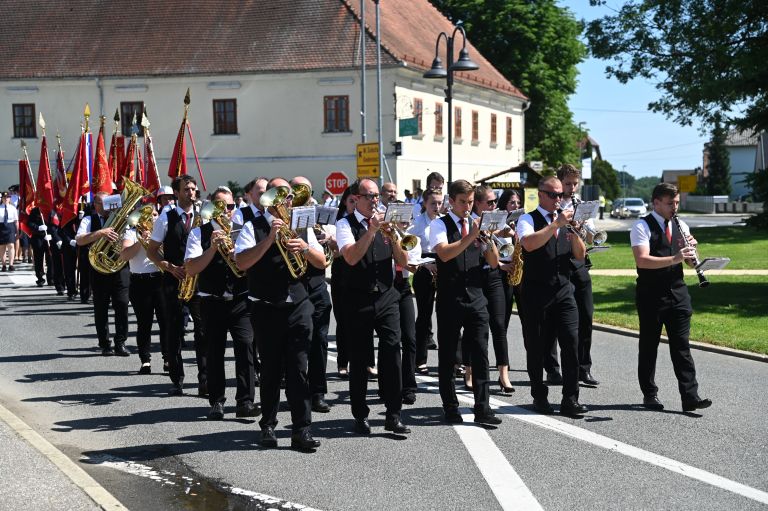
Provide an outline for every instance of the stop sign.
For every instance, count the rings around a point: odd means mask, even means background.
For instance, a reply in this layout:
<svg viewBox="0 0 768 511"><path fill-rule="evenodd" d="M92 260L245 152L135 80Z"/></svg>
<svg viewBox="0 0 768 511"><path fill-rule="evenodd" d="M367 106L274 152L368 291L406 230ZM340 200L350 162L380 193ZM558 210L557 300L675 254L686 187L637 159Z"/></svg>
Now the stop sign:
<svg viewBox="0 0 768 511"><path fill-rule="evenodd" d="M334 171L327 176L325 180L325 188L334 195L341 195L347 187L349 185L349 181L347 176L344 172L340 171Z"/></svg>

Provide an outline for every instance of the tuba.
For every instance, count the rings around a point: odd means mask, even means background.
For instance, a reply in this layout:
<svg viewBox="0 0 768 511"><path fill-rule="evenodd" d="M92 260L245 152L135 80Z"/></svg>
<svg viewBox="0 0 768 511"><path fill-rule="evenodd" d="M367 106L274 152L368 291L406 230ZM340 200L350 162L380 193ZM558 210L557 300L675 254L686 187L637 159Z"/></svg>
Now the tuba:
<svg viewBox="0 0 768 511"><path fill-rule="evenodd" d="M122 239L128 224L127 220L137 202L144 196L149 194L148 190L126 177L122 197L122 205L118 210L112 213L103 228L111 227L118 235L118 240L113 242L105 238L101 238L94 242L89 249L88 258L93 268L103 274L112 274L125 267L126 261L120 260L120 255L122 251Z"/></svg>
<svg viewBox="0 0 768 511"><path fill-rule="evenodd" d="M238 269L232 256L232 252L234 248L234 244L231 237L232 223L230 219L227 215L227 206L226 201L220 199L213 201L214 208L212 214L212 220L216 222L222 229L225 232L226 236L221 243L217 245L216 249L236 278L240 278L244 276L244 272Z"/></svg>
<svg viewBox="0 0 768 511"><path fill-rule="evenodd" d="M287 240L298 238L298 234L289 227L290 223L290 215L285 205L288 196L292 190L286 186L278 186L268 190L262 194L260 201L260 205L266 208L272 207L275 212L275 216L284 222L277 234L275 242L288 268L290 275L296 279L301 278L305 273L307 269L307 262L306 258L303 254L289 252L285 244ZM305 203L309 197L298 196L299 202L303 199Z"/></svg>
<svg viewBox="0 0 768 511"><path fill-rule="evenodd" d="M179 283L178 292L178 299L185 302L189 302L193 298L197 285L199 275L190 276L188 275ZM211 203L205 203L207 204L200 209L199 214L195 215L194 219L192 223L192 228L200 227L205 216L206 221L210 219L213 211L213 207Z"/></svg>

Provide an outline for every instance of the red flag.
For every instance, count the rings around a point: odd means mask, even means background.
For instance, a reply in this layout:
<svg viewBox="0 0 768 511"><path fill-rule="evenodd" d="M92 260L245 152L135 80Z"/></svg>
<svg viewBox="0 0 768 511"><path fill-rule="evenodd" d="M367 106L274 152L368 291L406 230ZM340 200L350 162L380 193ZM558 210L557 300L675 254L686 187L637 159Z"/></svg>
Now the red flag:
<svg viewBox="0 0 768 511"><path fill-rule="evenodd" d="M47 141L44 134L42 138L39 170L37 178L37 183L35 199L44 219L49 219L54 206L54 202L53 187L47 145Z"/></svg>
<svg viewBox="0 0 768 511"><path fill-rule="evenodd" d="M98 135L93 174L93 193L104 192L108 194L112 194L112 178L110 173L109 164L105 150L105 144L103 134L103 124Z"/></svg>
<svg viewBox="0 0 768 511"><path fill-rule="evenodd" d="M187 174L186 155L185 126L186 128L186 117L182 122L179 130L172 154L168 175L172 180L178 176Z"/></svg>
<svg viewBox="0 0 768 511"><path fill-rule="evenodd" d="M145 130L145 167L146 177L144 187L151 193L151 197L155 198L155 192L160 188L161 184L154 154L153 143L148 130Z"/></svg>
<svg viewBox="0 0 768 511"><path fill-rule="evenodd" d="M35 197L34 184L32 180L32 175L28 160L26 158L19 160L19 201L18 205L19 225L21 230L31 237L32 233L27 226L27 220L30 213L35 206Z"/></svg>
<svg viewBox="0 0 768 511"><path fill-rule="evenodd" d="M61 205L60 219L61 225L65 225L70 221L77 217L80 197L88 191L87 154L85 144L85 133L82 133L80 138L75 157L74 166L65 197Z"/></svg>
<svg viewBox="0 0 768 511"><path fill-rule="evenodd" d="M141 183L144 187L146 179L144 162L141 151L141 148L137 143L136 148L136 157L138 170L137 177L137 182Z"/></svg>
<svg viewBox="0 0 768 511"><path fill-rule="evenodd" d="M135 162L134 162L137 138L135 135L132 135L123 164L123 170L118 174L117 188L119 192L123 191L125 178L127 178L136 181L135 172Z"/></svg>
<svg viewBox="0 0 768 511"><path fill-rule="evenodd" d="M122 171L125 152L124 136L113 133L108 158L108 163L111 173L111 178L114 183L117 183L119 179L119 172Z"/></svg>
<svg viewBox="0 0 768 511"><path fill-rule="evenodd" d="M67 184L66 171L64 163L64 154L59 143L59 148L57 152L56 161L57 166L54 190L54 204L57 211L59 209L66 194L67 188Z"/></svg>

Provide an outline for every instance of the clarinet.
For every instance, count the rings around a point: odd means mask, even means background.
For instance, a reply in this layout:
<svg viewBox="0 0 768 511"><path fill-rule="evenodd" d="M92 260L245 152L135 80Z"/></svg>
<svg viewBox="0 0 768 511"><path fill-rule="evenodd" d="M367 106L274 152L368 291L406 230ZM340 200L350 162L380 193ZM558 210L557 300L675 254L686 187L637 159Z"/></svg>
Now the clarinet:
<svg viewBox="0 0 768 511"><path fill-rule="evenodd" d="M691 246L687 238L686 234L683 230L679 219L677 215L674 215L672 218L679 233L686 247L690 247ZM702 270L696 268L695 269L699 282L699 287L703 288L708 286L710 283L707 279ZM694 255L691 261L695 267L699 266L699 262L697 252L694 252Z"/></svg>

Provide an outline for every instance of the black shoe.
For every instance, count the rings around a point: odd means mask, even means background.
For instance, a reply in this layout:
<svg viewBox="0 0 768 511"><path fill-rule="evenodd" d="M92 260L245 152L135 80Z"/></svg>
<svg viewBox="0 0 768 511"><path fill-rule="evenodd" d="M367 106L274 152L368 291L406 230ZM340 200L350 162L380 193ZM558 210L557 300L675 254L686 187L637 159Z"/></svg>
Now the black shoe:
<svg viewBox="0 0 768 511"><path fill-rule="evenodd" d="M562 415L572 417L576 416L580 416L588 412L587 407L581 404L576 401L563 401L561 403L559 413Z"/></svg>
<svg viewBox="0 0 768 511"><path fill-rule="evenodd" d="M542 398L538 399L534 399L533 406L535 411L541 414L550 415L554 413L554 409L553 408L546 398Z"/></svg>
<svg viewBox="0 0 768 511"><path fill-rule="evenodd" d="M163 363L163 372L168 373L169 371L169 362L166 360L164 360Z"/></svg>
<svg viewBox="0 0 768 511"><path fill-rule="evenodd" d="M260 406L249 402L241 404L236 407L236 417L243 418L260 416L261 410Z"/></svg>
<svg viewBox="0 0 768 511"><path fill-rule="evenodd" d="M427 349L430 350L436 350L438 349L438 345L434 342L432 342L427 345Z"/></svg>
<svg viewBox="0 0 768 511"><path fill-rule="evenodd" d="M422 376L429 376L430 372L428 367L426 365L422 367L418 367L415 372L415 374Z"/></svg>
<svg viewBox="0 0 768 511"><path fill-rule="evenodd" d="M202 382L198 384L198 397L208 397L208 391L207 382Z"/></svg>
<svg viewBox="0 0 768 511"><path fill-rule="evenodd" d="M207 420L222 420L224 417L224 405L220 402L216 402L211 408L207 416Z"/></svg>
<svg viewBox="0 0 768 511"><path fill-rule="evenodd" d="M579 378L579 382L580 381L585 384L592 386L598 386L600 382L594 378L590 371L583 373L582 373Z"/></svg>
<svg viewBox="0 0 768 511"><path fill-rule="evenodd" d="M548 383L554 385L560 385L563 383L563 379L561 373L558 371L553 371L551 372L547 372L546 381Z"/></svg>
<svg viewBox="0 0 768 511"><path fill-rule="evenodd" d="M62 290L57 290L56 294L58 295L56 296L62 296L64 295L64 291Z"/></svg>
<svg viewBox="0 0 768 511"><path fill-rule="evenodd" d="M174 383L168 391L168 395L171 396L182 396L183 394L183 388L181 383Z"/></svg>
<svg viewBox="0 0 768 511"><path fill-rule="evenodd" d="M74 301L76 299L75 295L68 295L67 298L68 301Z"/></svg>
<svg viewBox="0 0 768 511"><path fill-rule="evenodd" d="M359 434L368 435L371 433L371 428L369 422L367 418L361 419L354 419L354 431Z"/></svg>
<svg viewBox="0 0 768 511"><path fill-rule="evenodd" d="M317 448L321 445L320 441L313 438L309 430L310 429L306 429L299 433L293 433L291 437L291 448L295 449L304 450L313 450Z"/></svg>
<svg viewBox="0 0 768 511"><path fill-rule="evenodd" d="M130 352L126 350L124 343L117 343L116 342L114 351L115 355L123 357L127 357L130 356Z"/></svg>
<svg viewBox="0 0 768 511"><path fill-rule="evenodd" d="M107 347L102 348L102 356L111 356L115 354L115 353L111 346L107 346Z"/></svg>
<svg viewBox="0 0 768 511"><path fill-rule="evenodd" d="M274 430L271 426L267 426L261 429L261 436L259 442L261 446L269 448L275 448L278 444L276 436Z"/></svg>
<svg viewBox="0 0 768 511"><path fill-rule="evenodd" d="M37 283L37 287L43 287L44 285L44 280L37 280L36 285Z"/></svg>
<svg viewBox="0 0 768 511"><path fill-rule="evenodd" d="M702 409L710 407L712 405L712 401L709 399L702 399L698 398L695 400L689 401L685 401L682 403L683 411L688 412L694 411L698 409Z"/></svg>
<svg viewBox="0 0 768 511"><path fill-rule="evenodd" d="M465 374L465 368L462 366L456 366L454 369L454 373L456 378L463 378Z"/></svg>
<svg viewBox="0 0 768 511"><path fill-rule="evenodd" d="M256 387L260 387L261 380L260 378L260 374L259 372L255 372L254 375L254 386Z"/></svg>
<svg viewBox="0 0 768 511"><path fill-rule="evenodd" d="M329 404L324 400L324 395L321 394L313 396L312 401L312 411L319 413L329 413L331 408Z"/></svg>
<svg viewBox="0 0 768 511"><path fill-rule="evenodd" d="M9 268L10 273L11 272L14 272L15 270L14 266L12 264Z"/></svg>
<svg viewBox="0 0 768 511"><path fill-rule="evenodd" d="M515 390L512 386L506 387L502 382L501 378L500 376L498 382L502 393L505 394L511 394L515 392Z"/></svg>
<svg viewBox="0 0 768 511"><path fill-rule="evenodd" d="M650 396L643 396L643 407L647 409L654 410L664 410L664 405L660 401L656 395Z"/></svg>
<svg viewBox="0 0 768 511"><path fill-rule="evenodd" d="M407 434L411 433L411 429L406 426L398 419L386 419L385 421L384 430L392 432L396 434Z"/></svg>
<svg viewBox="0 0 768 511"><path fill-rule="evenodd" d="M463 418L461 414L456 410L450 410L444 412L444 422L451 424L463 423Z"/></svg>
<svg viewBox="0 0 768 511"><path fill-rule="evenodd" d="M474 421L476 423L490 425L498 425L502 423L502 420L492 412L481 414L475 414Z"/></svg>
<svg viewBox="0 0 768 511"><path fill-rule="evenodd" d="M415 404L416 400L416 396L415 393L410 392L403 395L402 399L402 403L407 405L411 405Z"/></svg>
<svg viewBox="0 0 768 511"><path fill-rule="evenodd" d="M88 304L88 298L82 298L82 296L80 300L81 304Z"/></svg>
<svg viewBox="0 0 768 511"><path fill-rule="evenodd" d="M349 379L349 373L347 369L343 368L339 368L338 371L338 376L340 379L347 380Z"/></svg>
<svg viewBox="0 0 768 511"><path fill-rule="evenodd" d="M143 362L138 372L139 374L148 375L146 374L151 374L151 365L148 361L144 363Z"/></svg>

